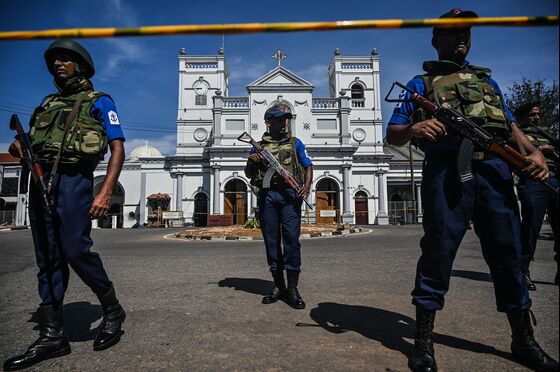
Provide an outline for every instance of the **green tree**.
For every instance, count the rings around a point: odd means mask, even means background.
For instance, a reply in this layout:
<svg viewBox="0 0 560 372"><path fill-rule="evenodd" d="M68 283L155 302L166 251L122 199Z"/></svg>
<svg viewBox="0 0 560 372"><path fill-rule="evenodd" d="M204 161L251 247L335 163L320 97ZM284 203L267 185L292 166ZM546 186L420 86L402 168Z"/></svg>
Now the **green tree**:
<svg viewBox="0 0 560 372"><path fill-rule="evenodd" d="M508 106L512 111L523 103L527 102L540 101L541 105L540 127L548 132L554 138L558 138L559 128L559 88L558 83L555 79L551 84L547 84L545 80L534 80L523 78L521 82L514 82L512 86L508 88L509 93L505 94L506 101Z"/></svg>

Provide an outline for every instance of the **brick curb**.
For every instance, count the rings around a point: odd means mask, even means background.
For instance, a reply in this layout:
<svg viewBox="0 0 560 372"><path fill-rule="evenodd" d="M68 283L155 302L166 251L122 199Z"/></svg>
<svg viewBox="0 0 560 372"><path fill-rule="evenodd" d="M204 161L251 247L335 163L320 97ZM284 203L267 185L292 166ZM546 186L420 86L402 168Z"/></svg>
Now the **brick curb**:
<svg viewBox="0 0 560 372"><path fill-rule="evenodd" d="M188 240L202 240L225 241L244 241L263 240L263 237L250 237L242 236L222 237L208 236L204 235L202 236L198 236L178 233L173 235L174 238ZM364 231L364 229L360 227L355 227L343 230L339 230L330 232L313 233L307 234L301 234L300 238L304 239L325 237L332 236L338 236L347 235Z"/></svg>

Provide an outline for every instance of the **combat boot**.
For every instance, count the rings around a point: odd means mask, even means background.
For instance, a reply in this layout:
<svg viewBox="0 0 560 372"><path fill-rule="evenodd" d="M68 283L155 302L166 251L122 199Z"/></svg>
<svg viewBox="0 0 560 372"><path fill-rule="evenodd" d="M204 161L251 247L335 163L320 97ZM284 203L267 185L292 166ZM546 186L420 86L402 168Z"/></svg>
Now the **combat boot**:
<svg viewBox="0 0 560 372"><path fill-rule="evenodd" d="M42 305L38 308L37 313L39 321L39 337L34 343L30 345L25 353L8 359L4 362L3 369L6 371L18 370L32 366L46 359L58 357L65 355L70 354L71 348L68 340L64 333L63 326L63 312L62 305L54 305Z"/></svg>
<svg viewBox="0 0 560 372"><path fill-rule="evenodd" d="M122 333L121 328L126 316L125 312L123 308L116 297L115 291L113 286L111 283L111 289L105 294L98 297L103 309L104 315L100 326L100 330L94 341L93 350L98 351L106 349L114 345L119 342Z"/></svg>
<svg viewBox="0 0 560 372"><path fill-rule="evenodd" d="M285 285L283 270L275 270L271 271L273 278L274 284L273 288L269 294L263 297L262 302L264 304L269 304L277 302L280 299L284 299L286 295L286 283Z"/></svg>
<svg viewBox="0 0 560 372"><path fill-rule="evenodd" d="M434 310L427 310L419 306L416 306L416 331L414 337L414 348L408 360L408 365L411 370L415 372L433 372L437 371L437 366L435 358L435 354L432 335L436 311Z"/></svg>
<svg viewBox="0 0 560 372"><path fill-rule="evenodd" d="M288 284L286 298L288 304L295 309L305 309L305 303L301 296L300 296L299 292L297 288L299 279L299 272L294 270L287 270L287 282Z"/></svg>
<svg viewBox="0 0 560 372"><path fill-rule="evenodd" d="M532 280L530 274L529 265L530 267L530 261L528 260L523 260L522 265L522 270L523 278L526 284L529 291L534 291L536 290L536 286Z"/></svg>
<svg viewBox="0 0 560 372"><path fill-rule="evenodd" d="M511 327L512 333L512 338L511 349L513 357L523 365L533 370L542 372L559 370L559 364L553 359L539 346L534 337L534 331L531 322L532 319L536 326L536 320L533 314L529 309L506 314Z"/></svg>

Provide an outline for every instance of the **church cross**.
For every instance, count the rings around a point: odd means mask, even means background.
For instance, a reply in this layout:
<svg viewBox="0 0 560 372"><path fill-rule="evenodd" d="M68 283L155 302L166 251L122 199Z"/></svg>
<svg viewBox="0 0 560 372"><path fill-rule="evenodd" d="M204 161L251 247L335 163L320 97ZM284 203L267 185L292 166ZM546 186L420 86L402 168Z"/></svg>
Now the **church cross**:
<svg viewBox="0 0 560 372"><path fill-rule="evenodd" d="M272 58L276 60L278 62L278 66L282 65L281 64L281 61L287 58L287 54L285 54L282 50L278 49L275 54L272 55Z"/></svg>

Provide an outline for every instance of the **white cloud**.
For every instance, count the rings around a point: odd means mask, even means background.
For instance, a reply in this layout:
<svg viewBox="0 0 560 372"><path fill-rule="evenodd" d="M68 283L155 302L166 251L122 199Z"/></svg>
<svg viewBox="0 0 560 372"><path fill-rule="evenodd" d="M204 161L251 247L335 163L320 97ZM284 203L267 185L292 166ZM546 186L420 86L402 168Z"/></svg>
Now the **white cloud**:
<svg viewBox="0 0 560 372"><path fill-rule="evenodd" d="M263 63L245 62L242 57L236 56L228 59L228 65L230 73L229 79L230 83L230 86L234 85L241 85L245 86L263 75L267 72L267 64Z"/></svg>
<svg viewBox="0 0 560 372"><path fill-rule="evenodd" d="M170 155L175 154L176 148L176 134L168 134L158 137L152 136L148 138L135 138L127 139L125 143L126 156L128 157L131 151L137 147L141 146L145 146L147 140L148 141L148 145L156 148L164 155Z"/></svg>
<svg viewBox="0 0 560 372"><path fill-rule="evenodd" d="M105 49L108 50L107 57L101 64L101 71L99 74L101 80L106 81L113 77L118 76L120 72L129 62L140 63L146 63L146 51L147 49L142 46L140 40L133 40L115 38L103 40L109 46Z"/></svg>
<svg viewBox="0 0 560 372"><path fill-rule="evenodd" d="M314 95L328 95L327 89L328 85L328 75L327 77L328 65L326 64L316 64L302 70L299 70L295 73L311 83L316 87Z"/></svg>
<svg viewBox="0 0 560 372"><path fill-rule="evenodd" d="M7 153L10 145L12 143L8 142L0 142L0 153Z"/></svg>

